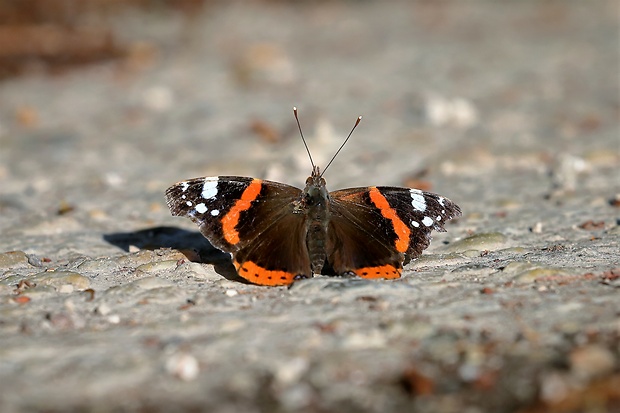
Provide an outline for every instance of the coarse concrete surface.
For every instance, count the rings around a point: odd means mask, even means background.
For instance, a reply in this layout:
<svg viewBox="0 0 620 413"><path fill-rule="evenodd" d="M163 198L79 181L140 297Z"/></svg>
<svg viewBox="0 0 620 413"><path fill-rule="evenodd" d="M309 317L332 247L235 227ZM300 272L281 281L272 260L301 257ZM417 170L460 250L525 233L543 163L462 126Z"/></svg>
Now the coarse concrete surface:
<svg viewBox="0 0 620 413"><path fill-rule="evenodd" d="M105 21L132 51L128 58L56 74L32 73L0 82L0 411L5 412L177 412L620 412L620 171L619 2L597 1L485 1L213 2L192 14L158 11L125 11ZM396 281L318 277L275 288L250 285L236 278L228 256L214 251L189 220L169 216L163 191L178 180L211 175L255 176L301 186L311 169L290 108L296 104L315 163L324 167L360 114L364 119L325 176L330 190L363 185L413 185L444 195L459 204L464 211Z"/></svg>

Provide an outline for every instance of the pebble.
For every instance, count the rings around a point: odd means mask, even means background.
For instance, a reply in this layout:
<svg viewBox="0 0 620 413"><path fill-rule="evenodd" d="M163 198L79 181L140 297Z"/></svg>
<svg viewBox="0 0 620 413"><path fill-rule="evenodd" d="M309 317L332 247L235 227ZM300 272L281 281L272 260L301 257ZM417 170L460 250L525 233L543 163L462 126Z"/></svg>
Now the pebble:
<svg viewBox="0 0 620 413"><path fill-rule="evenodd" d="M170 374L184 381L190 381L195 379L198 375L200 371L199 364L196 358L192 355L184 353L178 353L169 357L166 363L166 371Z"/></svg>
<svg viewBox="0 0 620 413"><path fill-rule="evenodd" d="M56 288L57 290L63 288L67 289L66 285L72 286L74 289L79 291L84 290L90 287L90 279L76 272L64 271L47 271L36 274L28 279L39 286L51 286Z"/></svg>
<svg viewBox="0 0 620 413"><path fill-rule="evenodd" d="M120 317L118 314L114 314L107 317L107 321L111 324L119 324L120 322Z"/></svg>
<svg viewBox="0 0 620 413"><path fill-rule="evenodd" d="M490 251L497 250L505 246L507 241L507 237L501 233L497 232L493 232L489 233L484 233L476 234L454 242L440 249L444 252L455 253L462 253L469 250L482 251L486 250Z"/></svg>
<svg viewBox="0 0 620 413"><path fill-rule="evenodd" d="M355 332L346 337L343 343L343 347L353 350L368 349L375 349L384 348L387 344L385 335L376 330L372 330L370 331L360 332Z"/></svg>
<svg viewBox="0 0 620 413"><path fill-rule="evenodd" d="M534 233L539 234L543 232L543 223L541 222L537 222L531 227L531 231Z"/></svg>
<svg viewBox="0 0 620 413"><path fill-rule="evenodd" d="M183 254L175 250L165 249L159 249L154 251L148 250L141 250L135 253L132 253L118 257L115 260L120 267L129 267L133 268L141 266L143 264L151 264L155 262L168 261L168 260L176 262L180 260L185 260L186 258Z"/></svg>
<svg viewBox="0 0 620 413"><path fill-rule="evenodd" d="M30 266L26 253L22 251L10 251L8 252L0 253L0 269L22 268Z"/></svg>
<svg viewBox="0 0 620 413"><path fill-rule="evenodd" d="M292 384L296 382L300 379L303 374L305 374L309 367L309 364L307 359L300 357L296 357L280 363L278 365L275 372L275 378L279 385L288 385Z"/></svg>
<svg viewBox="0 0 620 413"><path fill-rule="evenodd" d="M557 403L566 398L570 391L570 386L566 377L557 373L550 373L543 376L541 380L540 399L549 403Z"/></svg>
<svg viewBox="0 0 620 413"><path fill-rule="evenodd" d="M221 280L222 276L216 273L212 265L204 265L200 263L188 261L186 261L178 266L175 271L177 272L180 277L186 276L188 277L192 277L199 280Z"/></svg>
<svg viewBox="0 0 620 413"><path fill-rule="evenodd" d="M527 261L512 261L505 266L502 270L502 274L513 276L524 272L534 268L538 268L544 265L543 264Z"/></svg>
<svg viewBox="0 0 620 413"><path fill-rule="evenodd" d="M589 380L609 374L615 369L615 356L606 348L600 345L592 344L573 350L569 357L570 361L571 371L574 375L583 380Z"/></svg>
<svg viewBox="0 0 620 413"><path fill-rule="evenodd" d="M136 268L136 272L149 273L164 271L170 271L176 269L178 264L178 260L167 260L163 261L150 262L145 264L140 265Z"/></svg>
<svg viewBox="0 0 620 413"><path fill-rule="evenodd" d="M87 260L78 265L77 269L84 272L89 272L112 271L122 266L115 260L110 258L99 258L97 259Z"/></svg>
<svg viewBox="0 0 620 413"><path fill-rule="evenodd" d="M550 267L544 266L546 267L536 268L524 271L516 275L514 278L515 281L523 283L530 283L542 280L547 278L550 279L554 279L560 277L565 277L571 275L571 273L561 268Z"/></svg>
<svg viewBox="0 0 620 413"><path fill-rule="evenodd" d="M105 316L111 313L112 309L111 310L110 306L105 303L102 303L95 308L95 312L100 315Z"/></svg>

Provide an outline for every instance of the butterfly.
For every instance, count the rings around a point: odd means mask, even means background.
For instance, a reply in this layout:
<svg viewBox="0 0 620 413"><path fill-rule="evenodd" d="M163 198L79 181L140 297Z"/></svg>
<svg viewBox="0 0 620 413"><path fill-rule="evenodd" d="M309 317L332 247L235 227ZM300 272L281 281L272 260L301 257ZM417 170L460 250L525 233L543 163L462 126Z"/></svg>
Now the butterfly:
<svg viewBox="0 0 620 413"><path fill-rule="evenodd" d="M213 246L231 255L233 264L239 276L255 284L271 286L290 285L296 280L311 277L316 274L392 279L399 278L404 265L421 254L430 244L432 230L445 232L444 223L462 215L458 205L443 196L417 189L387 186L358 187L328 192L323 174L344 146L361 120L361 115L357 120L354 127L322 173L313 161L301 130L296 108L293 108L301 136L312 163L312 174L307 178L304 190L277 182L248 177L232 176L203 177L181 181L166 190L166 202L173 216L183 216L191 219Z"/></svg>

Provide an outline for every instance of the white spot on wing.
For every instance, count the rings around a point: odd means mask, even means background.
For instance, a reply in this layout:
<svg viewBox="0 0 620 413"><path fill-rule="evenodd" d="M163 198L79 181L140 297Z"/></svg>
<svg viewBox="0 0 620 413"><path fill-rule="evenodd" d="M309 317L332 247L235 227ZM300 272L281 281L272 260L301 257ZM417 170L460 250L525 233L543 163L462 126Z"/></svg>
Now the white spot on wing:
<svg viewBox="0 0 620 413"><path fill-rule="evenodd" d="M412 200L411 205L417 210L423 213L426 209L426 202L422 191L418 189L410 189L410 193Z"/></svg>
<svg viewBox="0 0 620 413"><path fill-rule="evenodd" d="M207 212L208 209L204 203L200 203L196 205L195 209L198 213L203 214L206 212Z"/></svg>
<svg viewBox="0 0 620 413"><path fill-rule="evenodd" d="M181 182L181 189L184 193L189 187L189 186L188 182L187 182L183 181L185 182Z"/></svg>
<svg viewBox="0 0 620 413"><path fill-rule="evenodd" d="M192 206L192 202L190 201L186 201L186 205L188 206Z"/></svg>
<svg viewBox="0 0 620 413"><path fill-rule="evenodd" d="M220 212L219 210L215 209L211 211L211 215L214 216L218 216Z"/></svg>
<svg viewBox="0 0 620 413"><path fill-rule="evenodd" d="M444 203L444 198L442 197L438 197L438 201L442 207L445 206Z"/></svg>
<svg viewBox="0 0 620 413"><path fill-rule="evenodd" d="M436 218L436 221L441 221L441 219L442 217L438 215Z"/></svg>
<svg viewBox="0 0 620 413"><path fill-rule="evenodd" d="M432 218L425 216L423 220L422 221L423 224L428 227L432 226L434 222Z"/></svg>
<svg viewBox="0 0 620 413"><path fill-rule="evenodd" d="M205 180L204 185L203 183L202 197L206 199L212 199L216 197L218 193L217 184L218 186L218 178L216 177L206 177Z"/></svg>
<svg viewBox="0 0 620 413"><path fill-rule="evenodd" d="M421 225L416 221L411 221L411 224L415 227L417 228Z"/></svg>

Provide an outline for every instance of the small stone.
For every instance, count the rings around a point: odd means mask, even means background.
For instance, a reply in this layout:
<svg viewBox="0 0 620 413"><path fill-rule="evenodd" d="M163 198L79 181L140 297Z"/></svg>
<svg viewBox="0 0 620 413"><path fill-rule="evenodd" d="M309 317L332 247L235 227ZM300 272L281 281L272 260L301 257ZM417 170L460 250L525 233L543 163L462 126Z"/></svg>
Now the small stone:
<svg viewBox="0 0 620 413"><path fill-rule="evenodd" d="M157 260L159 262L164 261L171 261L175 262L186 257L178 251L163 249L152 251L143 249L135 253L127 254L119 257L115 259L117 266L134 268L142 265L143 264L150 264Z"/></svg>
<svg viewBox="0 0 620 413"><path fill-rule="evenodd" d="M39 286L51 286L58 289L66 285L71 285L76 290L84 290L90 287L90 279L76 272L64 271L48 271L39 273L31 277L30 280Z"/></svg>
<svg viewBox="0 0 620 413"><path fill-rule="evenodd" d="M469 277L478 278L487 277L496 272L496 269L491 267L479 264L473 263L475 264L467 264L459 267L444 276L445 281L452 281L460 277Z"/></svg>
<svg viewBox="0 0 620 413"><path fill-rule="evenodd" d="M507 241L507 237L497 231L492 233L486 233L476 234L461 240L452 243L442 248L442 251L452 253L462 253L470 250L481 251L486 250L491 251L499 249L504 246Z"/></svg>
<svg viewBox="0 0 620 413"><path fill-rule="evenodd" d="M119 324L120 322L120 316L116 314L112 315L111 314L108 318L107 316L107 321L111 324Z"/></svg>
<svg viewBox="0 0 620 413"><path fill-rule="evenodd" d="M112 259L108 258L99 258L97 259L87 260L78 265L77 270L85 272L104 272L113 271L121 266Z"/></svg>
<svg viewBox="0 0 620 413"><path fill-rule="evenodd" d="M471 250L463 251L462 254L464 257L471 258L476 258L480 256L480 250L473 249Z"/></svg>
<svg viewBox="0 0 620 413"><path fill-rule="evenodd" d="M176 269L178 262L177 260L166 260L164 261L152 262L140 265L136 269L137 272L150 273L162 271L170 271Z"/></svg>
<svg viewBox="0 0 620 413"><path fill-rule="evenodd" d="M242 330L247 327L247 323L242 320L237 318L233 319L225 320L221 325L219 329L220 334L221 333L231 333Z"/></svg>
<svg viewBox="0 0 620 413"><path fill-rule="evenodd" d="M275 378L279 385L289 385L297 382L308 369L309 368L309 364L307 360L301 357L297 357L286 361L279 364L275 372Z"/></svg>
<svg viewBox="0 0 620 413"><path fill-rule="evenodd" d="M176 270L180 276L184 275L188 277L192 277L201 280L221 280L222 276L216 273L213 266L204 265L196 262L186 261L179 265Z"/></svg>
<svg viewBox="0 0 620 413"><path fill-rule="evenodd" d="M348 336L344 341L344 347L351 349L363 349L384 348L387 344L385 336L378 331L374 330L369 332L364 333L360 332L356 332Z"/></svg>
<svg viewBox="0 0 620 413"><path fill-rule="evenodd" d="M570 391L570 386L565 377L556 373L553 373L543 376L541 383L541 394L540 396L543 401L550 403L557 403L566 398Z"/></svg>
<svg viewBox="0 0 620 413"><path fill-rule="evenodd" d="M509 275L514 275L522 273L533 268L537 268L543 265L541 264L535 263L528 261L513 261L508 264L502 269L502 273Z"/></svg>
<svg viewBox="0 0 620 413"><path fill-rule="evenodd" d="M578 228L585 230L590 231L600 230L605 228L605 222L601 221L587 220L578 225Z"/></svg>
<svg viewBox="0 0 620 413"><path fill-rule="evenodd" d="M25 295L21 295L16 297L15 298L14 296L13 301L19 304L25 304L31 301L31 298Z"/></svg>
<svg viewBox="0 0 620 413"><path fill-rule="evenodd" d="M101 304L95 308L95 313L105 316L109 314L112 310L111 309L106 303L103 303Z"/></svg>
<svg viewBox="0 0 620 413"><path fill-rule="evenodd" d="M571 372L578 377L585 380L589 380L609 374L615 369L615 356L606 348L599 345L587 345L573 351L570 355Z"/></svg>
<svg viewBox="0 0 620 413"><path fill-rule="evenodd" d="M514 277L515 281L526 283L529 283L539 281L554 281L570 275L569 272L564 269L560 268L548 267L541 267L528 270L518 274Z"/></svg>
<svg viewBox="0 0 620 413"><path fill-rule="evenodd" d="M531 229L532 233L534 233L538 234L542 233L543 226L542 222L536 222L534 226Z"/></svg>
<svg viewBox="0 0 620 413"><path fill-rule="evenodd" d="M170 356L166 363L166 369L168 373L175 376L184 381L190 381L195 379L199 373L199 364L196 358L190 354L181 353Z"/></svg>
<svg viewBox="0 0 620 413"><path fill-rule="evenodd" d="M238 295L239 294L238 291L230 289L229 289L225 291L225 294L229 297L233 297Z"/></svg>
<svg viewBox="0 0 620 413"><path fill-rule="evenodd" d="M172 89L167 86L163 85L155 85L145 90L143 96L143 104L148 108L156 112L164 112L171 108L174 104L174 94Z"/></svg>
<svg viewBox="0 0 620 413"><path fill-rule="evenodd" d="M5 269L13 268L26 267L30 266L28 260L28 256L22 251L10 251L8 252L0 253L0 268Z"/></svg>

